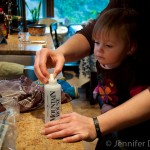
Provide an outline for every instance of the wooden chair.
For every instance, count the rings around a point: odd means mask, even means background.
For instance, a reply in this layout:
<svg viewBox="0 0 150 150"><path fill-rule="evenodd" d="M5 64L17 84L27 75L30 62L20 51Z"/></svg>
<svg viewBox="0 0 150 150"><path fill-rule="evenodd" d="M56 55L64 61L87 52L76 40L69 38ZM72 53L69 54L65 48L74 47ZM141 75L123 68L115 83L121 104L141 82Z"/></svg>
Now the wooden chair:
<svg viewBox="0 0 150 150"><path fill-rule="evenodd" d="M54 44L56 48L59 47L59 43L57 31L57 22L54 22L50 24L50 33L54 42Z"/></svg>

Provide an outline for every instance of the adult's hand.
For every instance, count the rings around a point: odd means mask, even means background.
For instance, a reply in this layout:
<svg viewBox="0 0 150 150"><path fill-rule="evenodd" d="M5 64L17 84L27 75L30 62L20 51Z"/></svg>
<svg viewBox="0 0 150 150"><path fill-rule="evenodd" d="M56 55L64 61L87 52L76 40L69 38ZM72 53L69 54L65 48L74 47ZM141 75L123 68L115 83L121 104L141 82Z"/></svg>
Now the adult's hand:
<svg viewBox="0 0 150 150"><path fill-rule="evenodd" d="M51 121L46 124L45 125L44 129L42 129L41 134L46 135L48 139L49 138L54 139L59 138L63 138L63 141L66 142L77 142L82 140L89 141L93 141L96 137L96 131L94 126L93 119L89 117L83 116L74 112L75 113L64 114L61 116L59 120Z"/></svg>
<svg viewBox="0 0 150 150"><path fill-rule="evenodd" d="M36 54L34 66L34 70L37 77L41 82L45 84L46 83L48 82L49 76L48 68L54 68L54 72L53 73L55 78L59 73L60 73L63 67L65 60L65 59L62 53L57 51L51 50L47 48L45 48L41 49L42 50L36 52Z"/></svg>

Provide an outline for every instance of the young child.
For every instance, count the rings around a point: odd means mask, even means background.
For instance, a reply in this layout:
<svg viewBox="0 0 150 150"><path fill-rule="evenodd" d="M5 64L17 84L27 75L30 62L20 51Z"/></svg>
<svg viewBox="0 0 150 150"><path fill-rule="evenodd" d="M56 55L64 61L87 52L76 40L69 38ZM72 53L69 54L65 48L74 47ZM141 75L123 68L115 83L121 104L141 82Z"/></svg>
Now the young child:
<svg viewBox="0 0 150 150"><path fill-rule="evenodd" d="M93 97L97 100L101 108L102 113L103 113L124 102L143 90L147 87L146 83L148 82L143 79L141 81L137 71L138 61L139 61L138 57L138 46L140 34L140 20L139 22L140 17L137 12L132 9L115 8L103 13L96 23L95 27L94 27L92 36L95 42L94 53L95 57L97 60L96 64L97 70L98 84L93 93Z"/></svg>

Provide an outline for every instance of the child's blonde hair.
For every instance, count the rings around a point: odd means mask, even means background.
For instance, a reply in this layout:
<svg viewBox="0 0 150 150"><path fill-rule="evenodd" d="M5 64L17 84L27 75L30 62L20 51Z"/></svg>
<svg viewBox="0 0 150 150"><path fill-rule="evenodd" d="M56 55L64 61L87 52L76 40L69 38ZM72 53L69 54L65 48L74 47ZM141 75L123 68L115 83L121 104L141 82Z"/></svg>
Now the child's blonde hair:
<svg viewBox="0 0 150 150"><path fill-rule="evenodd" d="M137 44L138 43L138 39L140 35L140 17L138 13L134 10L133 9L121 8L114 8L107 11L103 12L97 21L94 27L92 35L93 40L99 39L101 36L108 37L110 32L113 31L115 31L116 34L122 38L131 45L133 42Z"/></svg>

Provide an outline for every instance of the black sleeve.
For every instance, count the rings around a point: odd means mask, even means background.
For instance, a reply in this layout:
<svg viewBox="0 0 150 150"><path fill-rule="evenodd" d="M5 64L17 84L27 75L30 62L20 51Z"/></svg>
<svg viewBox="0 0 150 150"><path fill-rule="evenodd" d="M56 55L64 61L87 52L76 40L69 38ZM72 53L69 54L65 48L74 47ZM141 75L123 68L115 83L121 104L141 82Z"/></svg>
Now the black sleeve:
<svg viewBox="0 0 150 150"><path fill-rule="evenodd" d="M91 53L93 53L94 49L94 43L92 39L92 33L94 26L96 22L96 20L94 20L90 21L85 27L84 26L82 30L81 28L81 30L76 32L76 33L84 35L88 41L90 45L91 49Z"/></svg>

